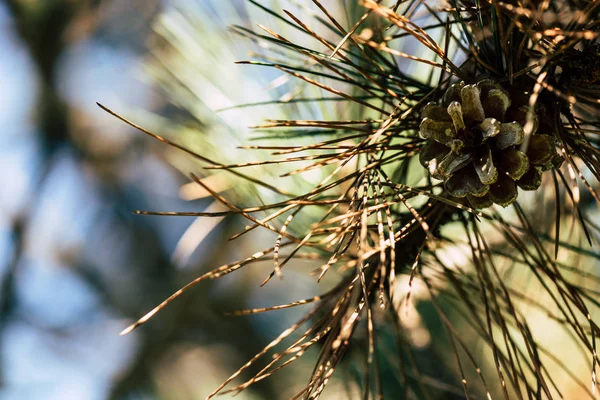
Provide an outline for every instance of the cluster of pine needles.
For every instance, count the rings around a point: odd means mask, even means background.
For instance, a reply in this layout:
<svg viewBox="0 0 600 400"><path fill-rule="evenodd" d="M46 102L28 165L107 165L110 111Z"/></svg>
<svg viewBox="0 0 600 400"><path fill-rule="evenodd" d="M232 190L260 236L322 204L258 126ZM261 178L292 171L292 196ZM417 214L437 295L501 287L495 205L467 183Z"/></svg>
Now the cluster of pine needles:
<svg viewBox="0 0 600 400"><path fill-rule="evenodd" d="M208 170L221 169L273 193L276 201L251 207L237 205L193 173L192 179L228 209L218 213L139 212L153 215L241 216L249 222L236 238L259 228L274 232L277 238L272 246L234 263L219 267L193 280L122 333L138 328L184 292L203 281L218 278L252 264L270 259L275 267L262 284L284 273L295 260L313 260L321 265L313 274L318 282L333 268L342 279L322 295L286 304L238 312L244 315L307 305L311 309L210 394L238 393L305 355L311 348L319 348L314 369L296 398L318 399L345 356L364 356L359 383L365 399L508 398L522 399L563 398L565 377L592 399L596 390L598 317L600 275L592 271L600 256L594 245L600 238L600 225L590 215L597 214L600 166L600 0L450 0L446 2L358 0L341 5L359 11L359 18L349 21L332 15L328 2L313 0L311 10L301 14L266 7L260 0L248 2L296 33L288 38L266 26L233 26L232 31L261 45L262 53L240 63L274 69L298 82L298 90L268 104L286 107L308 104L333 104L339 118L268 120L256 128L267 144L246 146L247 150L271 150L274 159L226 165L145 129L101 106L107 111L144 132L201 160ZM508 207L477 208L448 194L441 181L432 178L418 160L426 140L418 134L425 104L440 101L447 88L458 82L473 83L490 78L509 90L515 88L525 96L528 113L524 136L531 135L536 109L543 105L561 162L543 174L542 186L534 192L523 193ZM404 311L417 281L440 325L438 343L453 372L436 380L408 338ZM281 179L321 170L322 179L302 193L290 193L243 170L258 165L280 169L294 165ZM540 332L532 315L544 315L586 360L588 375L537 339ZM468 261L459 265L447 254L464 253ZM257 364L263 366L248 380L246 372ZM383 379L382 369L396 371ZM304 7L292 2L296 11Z"/></svg>

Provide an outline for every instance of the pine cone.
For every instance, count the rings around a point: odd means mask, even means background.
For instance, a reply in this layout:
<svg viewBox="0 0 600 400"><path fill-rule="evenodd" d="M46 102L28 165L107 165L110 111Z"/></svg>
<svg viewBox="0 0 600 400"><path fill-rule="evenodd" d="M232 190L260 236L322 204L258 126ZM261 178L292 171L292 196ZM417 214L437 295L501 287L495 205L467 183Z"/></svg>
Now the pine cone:
<svg viewBox="0 0 600 400"><path fill-rule="evenodd" d="M560 165L561 158L556 152L552 124L543 123L544 133L539 132L539 112L545 111L539 107L534 117L534 126L526 154L517 149L524 139L524 128L528 106L512 104L511 95L496 82L486 79L474 85L467 85L463 82L451 85L442 98L441 104L427 103L422 112L423 119L420 125L420 136L427 140L420 154L420 162L434 178L442 180L448 193L455 198L466 198L473 207L480 208L488 207L495 203L504 207L515 201L518 195L517 186L525 190L536 190L540 185L543 171Z"/></svg>

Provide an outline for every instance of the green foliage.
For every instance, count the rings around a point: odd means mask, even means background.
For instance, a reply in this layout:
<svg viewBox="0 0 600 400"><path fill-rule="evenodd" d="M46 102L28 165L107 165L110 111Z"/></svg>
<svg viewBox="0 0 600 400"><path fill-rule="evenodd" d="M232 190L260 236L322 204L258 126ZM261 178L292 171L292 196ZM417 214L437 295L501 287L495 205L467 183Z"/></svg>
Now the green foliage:
<svg viewBox="0 0 600 400"><path fill-rule="evenodd" d="M301 357L312 347L320 348L312 375L296 398L317 399L344 358L362 359L360 384L365 398L448 398L462 392L465 398L561 398L564 385L578 384L582 395L593 397L586 380L596 388L598 278L592 271L600 256L591 244L598 240L600 228L588 214L597 214L597 183L600 178L599 113L598 2L576 1L489 2L453 1L447 6L425 2L348 1L344 3L288 1L282 6L252 0L248 16L260 12L266 22L253 29L238 24L231 28L254 50L250 61L239 61L249 68L268 68L281 94L277 100L265 99L256 91L241 99L235 112L276 107L278 116L254 126L260 144L246 146L259 161L224 163L191 150L198 145L186 135L164 141L198 157L209 171L222 170L262 188L257 206L243 206L230 200L230 195L245 203L247 196L214 190L201 178L192 174L193 180L227 208L226 212L193 214L200 216L240 215L250 224L235 237L263 227L278 236L273 245L240 261L217 268L194 280L123 332L137 328L192 285L226 275L252 263L272 258L275 267L263 284L298 260L316 260L315 280L319 281L333 269L340 273L340 281L322 295L284 305L240 312L248 314L312 304L310 310L212 393L237 393ZM435 102L448 106L442 98L452 84L463 81L472 92L485 77L497 83L498 99L518 104L523 137L504 146L533 160L541 141L558 160L539 162L546 169L538 189L495 203L511 207L476 203L485 191L455 191L443 182L462 184L470 177L461 163L446 171L450 180L433 175L417 161L427 142L444 143L444 128L425 138L426 104ZM195 45L208 36L197 19L180 16L180 26L163 19L158 30L169 43L165 54L158 55L159 75L180 103L200 121L210 100L192 86L197 76L228 92L232 84L207 66L195 67L225 49L220 45L201 57ZM587 378L582 380L576 361L564 360L542 337L537 321L545 315L544 327L559 332L581 352L589 366ZM408 312L426 315L432 345L417 343ZM502 179L520 180L527 168L512 177L508 150L489 155ZM228 388L251 364L263 362L264 368L246 381ZM478 119L470 107L464 87L460 94L465 118ZM217 153L226 146L208 128L206 139ZM439 106L440 121L452 125L452 112ZM455 122L456 137L477 132L462 132Z"/></svg>

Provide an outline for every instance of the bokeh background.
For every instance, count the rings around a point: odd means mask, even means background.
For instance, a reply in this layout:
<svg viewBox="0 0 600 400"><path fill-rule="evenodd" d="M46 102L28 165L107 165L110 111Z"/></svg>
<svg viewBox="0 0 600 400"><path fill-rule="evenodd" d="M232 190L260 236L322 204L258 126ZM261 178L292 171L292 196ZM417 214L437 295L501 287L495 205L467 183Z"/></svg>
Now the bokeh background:
<svg viewBox="0 0 600 400"><path fill-rule="evenodd" d="M159 131L189 128L189 140L202 146L205 153L215 155L206 145L219 145L226 152L236 152L233 132L243 135L252 121L245 115L218 116L212 110L263 96L258 91L268 92L257 79L244 86L243 68L232 64L237 57L227 45L230 23L249 21L242 1L76 0L8 0L0 2L0 228L0 399L194 399L203 398L278 333L293 315L260 316L252 318L225 316L228 311L289 301L299 295L291 284L260 292L258 286L269 266L260 271L260 279L241 273L231 279L208 283L185 296L141 330L121 338L118 332L198 274L257 250L260 244L239 239L233 247L226 240L242 221L136 216L131 212L138 209L155 210L200 211L215 205L204 194L184 189L189 179L181 170L200 172L200 168L190 160L112 117L97 106L96 101ZM176 82L157 66L177 59L161 53L166 41L157 33L188 36L181 22L183 17L196 18L207 48L188 53L200 72L188 79L202 98L193 116L172 98L168 82ZM262 383L240 395L240 399L275 399L292 392L292 372L276 380ZM234 91L239 98L227 99L222 87L246 89ZM202 135L218 137L219 141L197 140ZM217 176L214 185L224 184Z"/></svg>
<svg viewBox="0 0 600 400"><path fill-rule="evenodd" d="M290 268L283 281L262 289L259 284L273 267L267 264L201 285L180 298L143 328L121 338L119 332L199 274L258 251L275 238L258 232L230 243L227 238L244 227L244 221L234 218L155 217L135 215L134 210L171 211L218 211L222 209L195 185L190 185L189 172L205 176L200 162L147 136L98 108L97 102L180 144L225 163L255 158L259 154L237 150L252 126L267 118L285 118L285 114L276 107L226 109L234 105L289 97L288 80L272 71L233 64L259 47L228 30L233 23L251 27L257 14L261 23L282 24L244 0L1 0L0 5L0 217L0 399L64 400L107 399L202 399L300 316L304 310L290 310L247 317L226 315L230 311L285 303L316 295L323 287L316 287L304 267L300 271ZM313 367L310 352L306 359L245 391L237 399L287 399L303 387ZM253 204L258 196L269 202L268 192L217 173L206 175L211 187L227 194L240 204ZM346 372L333 380L328 398L348 398L357 388ZM254 170L265 181L278 172ZM348 12L336 4L334 12ZM303 184L297 179L288 184ZM276 1L261 3L274 6Z"/></svg>
<svg viewBox="0 0 600 400"><path fill-rule="evenodd" d="M256 198L269 201L269 192L229 179L223 173L205 174L200 162L143 134L98 108L96 101L175 142L225 163L259 158L260 154L237 149L250 135L249 126L299 109L271 107L229 109L233 105L287 98L294 94L287 78L269 69L235 65L234 61L249 58L260 46L229 31L229 25L255 26L259 22L285 34L290 29L244 0L1 0L0 5L0 285L0 399L182 399L202 399L302 314L303 310L288 310L246 317L226 315L235 310L281 304L319 294L327 282L318 287L302 265L286 270L285 280L259 288L272 263L243 269L221 280L205 282L183 296L141 328L121 338L119 332L179 288L206 271L252 254L273 242L274 236L258 232L230 242L227 238L244 227L244 221L234 218L204 219L134 215L133 210L170 211L220 211L220 206L189 181L188 172L195 172L242 205L255 204ZM239 399L286 399L300 390L310 374L315 353L235 397ZM359 398L355 378L360 372L351 367L339 370L325 395L326 399ZM416 310L405 322L415 349L427 349L433 340ZM358 20L348 14L357 10L331 1L331 13ZM559 346L564 337L545 329L547 344ZM345 110L311 109L314 118L333 117L329 112ZM278 171L253 169L266 181ZM302 185L310 176L289 181L289 185ZM572 368L588 373L590 368L583 363ZM465 262L464 255L453 253L447 257ZM451 374L439 363L437 375ZM277 6L277 1L260 1L268 8ZM285 8L298 12L293 0Z"/></svg>

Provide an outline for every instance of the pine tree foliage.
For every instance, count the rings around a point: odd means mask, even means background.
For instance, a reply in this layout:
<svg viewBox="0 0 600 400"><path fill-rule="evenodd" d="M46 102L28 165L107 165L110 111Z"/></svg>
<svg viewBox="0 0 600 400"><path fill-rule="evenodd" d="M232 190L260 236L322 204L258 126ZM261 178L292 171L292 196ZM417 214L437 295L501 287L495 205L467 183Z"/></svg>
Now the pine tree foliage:
<svg viewBox="0 0 600 400"><path fill-rule="evenodd" d="M274 268L261 284L267 284L297 260L314 259L321 265L313 272L315 284L334 269L342 279L322 295L286 304L238 312L248 314L305 306L307 312L211 394L237 393L319 348L313 372L295 398L318 399L343 359L362 357L360 384L364 398L457 398L563 398L564 385L576 385L592 399L596 390L599 276L595 271L599 259L598 184L600 177L600 1L566 0L450 1L446 2L361 0L336 3L320 1L284 1L274 7L268 2L248 0L250 8L280 28L235 26L231 29L256 50L246 68L267 68L294 83L278 100L241 104L238 108L277 106L295 117L267 120L254 128L260 138L244 148L266 156L250 162L227 164L152 133L102 106L107 111L147 133L200 159L208 170L252 181L270 201L250 206L236 204L227 193L212 189L203 178L193 173L190 178L227 208L223 213L191 213L198 216L239 215L249 223L236 237L264 228L278 237L270 247L232 264L221 266L195 279L123 332L134 330L191 287L205 280L218 278L260 261L271 260ZM454 372L436 377L411 340L407 319L417 287L441 329L432 333L440 359L448 360ZM536 321L541 315L579 351L588 366L586 377L574 372L573 363L542 342ZM309 174L320 179L299 179L297 185L276 184L248 171L257 166L277 172L282 182ZM249 379L245 372L255 362L265 367ZM394 370L393 378L384 375L383 371Z"/></svg>

